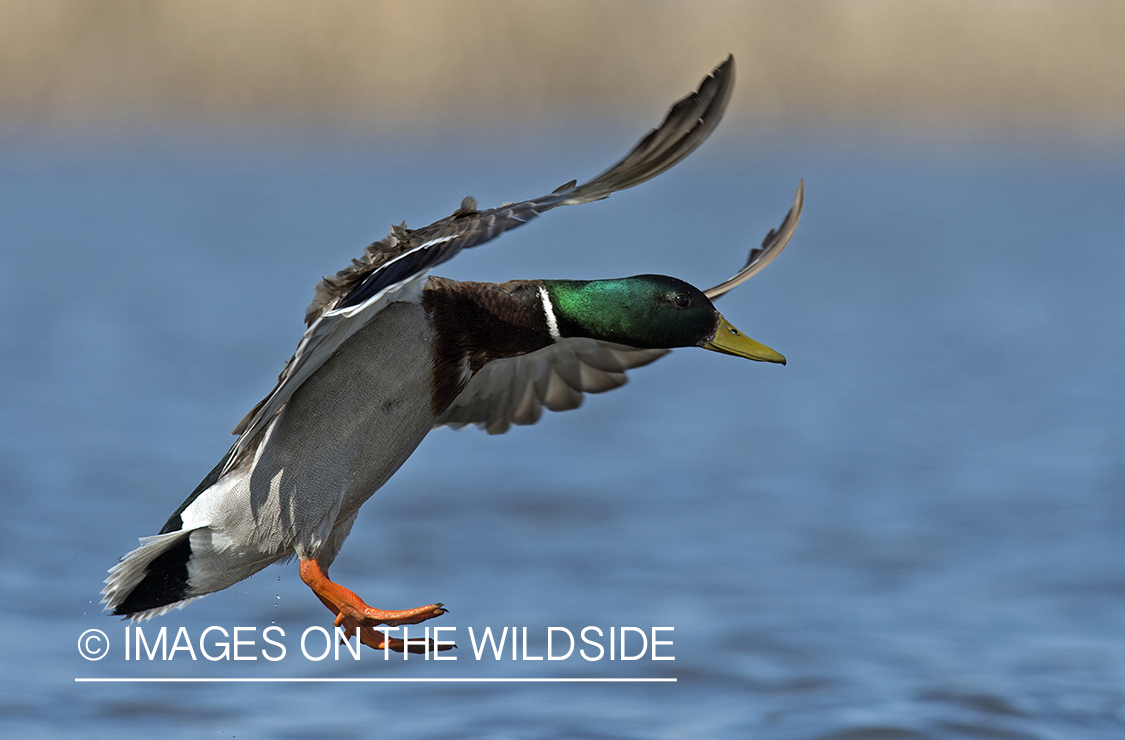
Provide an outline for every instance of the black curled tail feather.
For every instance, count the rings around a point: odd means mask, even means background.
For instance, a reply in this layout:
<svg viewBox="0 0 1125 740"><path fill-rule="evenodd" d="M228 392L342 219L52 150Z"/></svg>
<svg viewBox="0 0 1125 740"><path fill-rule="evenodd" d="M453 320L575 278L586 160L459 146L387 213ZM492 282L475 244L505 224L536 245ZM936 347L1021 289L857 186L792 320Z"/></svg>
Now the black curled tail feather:
<svg viewBox="0 0 1125 740"><path fill-rule="evenodd" d="M139 619L157 615L190 600L188 578L188 563L191 557L190 531L179 531L141 539L142 545L128 554L110 570L103 593L103 602L113 614Z"/></svg>

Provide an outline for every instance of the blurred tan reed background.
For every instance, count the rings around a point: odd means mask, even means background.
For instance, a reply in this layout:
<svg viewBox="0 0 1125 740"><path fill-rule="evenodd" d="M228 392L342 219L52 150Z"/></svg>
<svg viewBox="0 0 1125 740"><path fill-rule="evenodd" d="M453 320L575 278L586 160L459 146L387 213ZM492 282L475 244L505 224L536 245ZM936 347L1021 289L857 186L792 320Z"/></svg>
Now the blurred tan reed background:
<svg viewBox="0 0 1125 740"><path fill-rule="evenodd" d="M561 2L416 0L409 2L246 0L0 0L0 124L35 130L72 129L119 124L312 125L409 127L627 113L637 106L660 107L731 51L738 61L739 86L730 119L767 126L839 124L931 129L976 126L1119 138L1125 130L1125 5L1118 0L862 0L841 1L615 0Z"/></svg>

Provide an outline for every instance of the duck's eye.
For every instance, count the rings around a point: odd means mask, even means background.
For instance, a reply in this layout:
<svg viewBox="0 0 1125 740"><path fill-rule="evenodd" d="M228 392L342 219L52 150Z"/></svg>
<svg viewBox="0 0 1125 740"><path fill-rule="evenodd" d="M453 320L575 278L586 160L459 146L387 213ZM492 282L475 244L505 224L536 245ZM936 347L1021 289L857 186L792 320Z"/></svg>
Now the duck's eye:
<svg viewBox="0 0 1125 740"><path fill-rule="evenodd" d="M688 308L691 304L691 296L685 293L678 293L674 295L673 300L674 305L679 308Z"/></svg>

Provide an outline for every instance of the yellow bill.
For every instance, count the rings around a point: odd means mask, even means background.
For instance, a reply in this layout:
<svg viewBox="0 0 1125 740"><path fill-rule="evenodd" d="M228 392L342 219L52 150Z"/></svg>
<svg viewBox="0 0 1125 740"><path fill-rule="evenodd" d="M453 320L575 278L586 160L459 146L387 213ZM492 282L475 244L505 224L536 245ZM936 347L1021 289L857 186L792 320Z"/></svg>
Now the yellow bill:
<svg viewBox="0 0 1125 740"><path fill-rule="evenodd" d="M724 318L720 316L720 322L715 335L709 340L702 342L700 346L706 349L758 361L786 364L785 357L772 349L748 337L733 326Z"/></svg>

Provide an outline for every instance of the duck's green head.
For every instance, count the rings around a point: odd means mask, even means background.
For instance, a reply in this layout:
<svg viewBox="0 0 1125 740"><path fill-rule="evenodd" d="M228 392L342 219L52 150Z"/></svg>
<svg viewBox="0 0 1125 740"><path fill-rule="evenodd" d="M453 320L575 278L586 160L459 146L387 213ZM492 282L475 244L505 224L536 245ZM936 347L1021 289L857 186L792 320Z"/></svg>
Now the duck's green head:
<svg viewBox="0 0 1125 740"><path fill-rule="evenodd" d="M694 346L750 359L785 364L785 359L782 355L741 333L722 317L702 291L679 279L658 275L642 275L625 278L593 281L542 281L550 302L544 306L550 327L552 320L560 337L585 337L643 348L670 348Z"/></svg>

